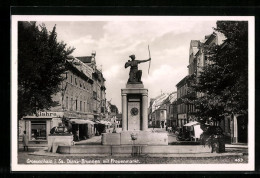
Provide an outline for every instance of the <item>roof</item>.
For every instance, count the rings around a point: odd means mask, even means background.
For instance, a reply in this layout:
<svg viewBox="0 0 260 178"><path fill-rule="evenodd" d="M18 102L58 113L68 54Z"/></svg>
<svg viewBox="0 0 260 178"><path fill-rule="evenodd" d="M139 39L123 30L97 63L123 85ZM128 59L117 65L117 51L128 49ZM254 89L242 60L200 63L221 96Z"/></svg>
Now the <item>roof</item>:
<svg viewBox="0 0 260 178"><path fill-rule="evenodd" d="M162 94L156 97L157 98L153 101L152 106L152 112L153 112L161 107L161 104L162 106L166 98L168 98L169 94L165 93Z"/></svg>
<svg viewBox="0 0 260 178"><path fill-rule="evenodd" d="M175 92L177 91L173 92L169 95L168 99L169 98L170 103L173 103L177 98L177 92Z"/></svg>
<svg viewBox="0 0 260 178"><path fill-rule="evenodd" d="M84 63L91 63L92 59L92 56L84 56L80 57L75 57L80 60Z"/></svg>
<svg viewBox="0 0 260 178"><path fill-rule="evenodd" d="M207 45L211 44L214 40L214 39L218 38L217 37L216 33L213 32L212 34L205 36L205 40L204 44Z"/></svg>
<svg viewBox="0 0 260 178"><path fill-rule="evenodd" d="M185 76L181 81L176 84L176 86L177 88L184 85L186 82L186 80L188 76Z"/></svg>

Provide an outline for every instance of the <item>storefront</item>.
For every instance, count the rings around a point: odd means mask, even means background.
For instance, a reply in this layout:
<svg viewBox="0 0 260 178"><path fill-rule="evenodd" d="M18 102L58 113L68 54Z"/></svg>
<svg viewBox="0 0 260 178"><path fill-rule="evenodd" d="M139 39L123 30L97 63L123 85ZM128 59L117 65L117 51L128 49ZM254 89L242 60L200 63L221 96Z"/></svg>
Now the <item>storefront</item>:
<svg viewBox="0 0 260 178"><path fill-rule="evenodd" d="M43 112L38 112L35 114L31 116L26 116L22 118L19 122L19 138L20 144L21 144L23 132L25 131L28 136L29 141L29 145L37 145L35 146L47 145L48 135L50 134L50 130L54 127L56 127L60 126L64 124L64 119L68 121L75 119L77 119L76 124L74 121L74 125L73 128L78 128L80 127L81 129L80 135L82 139L86 138L86 139L91 137L94 136L94 122L90 120L94 119L93 115L85 113L69 112L70 111L60 112L45 111ZM80 125L80 126L75 126L77 125L75 124ZM81 122L80 124L78 123ZM84 122L84 127L83 125Z"/></svg>
<svg viewBox="0 0 260 178"><path fill-rule="evenodd" d="M187 114L178 114L178 127L181 127L187 123Z"/></svg>
<svg viewBox="0 0 260 178"><path fill-rule="evenodd" d="M50 132L51 128L61 125L62 123L63 112L37 112L35 115L23 117L19 122L19 139L21 142L22 135L25 130L28 137L29 144L47 144L48 135Z"/></svg>
<svg viewBox="0 0 260 178"><path fill-rule="evenodd" d="M74 136L74 141L85 140L88 138L92 138L90 137L94 136L94 125L95 123L93 121L80 119L70 119L70 121L72 125L72 132Z"/></svg>

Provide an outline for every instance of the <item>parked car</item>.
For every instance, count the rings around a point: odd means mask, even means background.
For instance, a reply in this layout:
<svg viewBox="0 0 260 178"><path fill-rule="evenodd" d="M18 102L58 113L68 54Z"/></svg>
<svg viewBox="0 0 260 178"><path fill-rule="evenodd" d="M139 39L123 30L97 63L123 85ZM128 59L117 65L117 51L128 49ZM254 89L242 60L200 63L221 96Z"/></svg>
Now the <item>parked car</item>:
<svg viewBox="0 0 260 178"><path fill-rule="evenodd" d="M189 131L184 128L185 127L180 128L181 127L177 128L175 133L176 135L176 140L179 141L190 141L191 140L190 133L188 132Z"/></svg>
<svg viewBox="0 0 260 178"><path fill-rule="evenodd" d="M184 125L180 128L177 129L176 135L177 140L182 141L195 141L199 140L201 135L203 132L203 131L200 127L200 123L196 121L192 122L190 122Z"/></svg>

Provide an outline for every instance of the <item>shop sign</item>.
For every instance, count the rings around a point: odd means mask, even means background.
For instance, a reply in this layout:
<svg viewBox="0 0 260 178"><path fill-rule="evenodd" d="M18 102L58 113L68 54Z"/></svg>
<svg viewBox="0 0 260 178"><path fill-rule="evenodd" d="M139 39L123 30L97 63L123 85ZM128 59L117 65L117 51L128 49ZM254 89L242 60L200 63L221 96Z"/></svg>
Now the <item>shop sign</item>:
<svg viewBox="0 0 260 178"><path fill-rule="evenodd" d="M38 112L40 111L36 112L36 116L39 117L44 117L42 116L47 117L63 117L63 112Z"/></svg>
<svg viewBox="0 0 260 178"><path fill-rule="evenodd" d="M178 117L178 119L186 119L188 117L186 115L188 114L179 114Z"/></svg>

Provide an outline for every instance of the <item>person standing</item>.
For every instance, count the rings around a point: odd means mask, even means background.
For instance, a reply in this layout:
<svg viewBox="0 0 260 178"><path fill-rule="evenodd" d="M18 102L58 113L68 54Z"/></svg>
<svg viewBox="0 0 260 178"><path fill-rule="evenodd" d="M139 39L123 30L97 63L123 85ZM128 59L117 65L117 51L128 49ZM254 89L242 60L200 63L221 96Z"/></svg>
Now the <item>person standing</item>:
<svg viewBox="0 0 260 178"><path fill-rule="evenodd" d="M24 152L26 148L28 152L28 141L26 133L26 132L25 130L23 136L23 140Z"/></svg>

